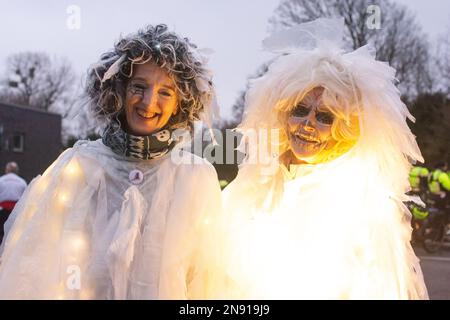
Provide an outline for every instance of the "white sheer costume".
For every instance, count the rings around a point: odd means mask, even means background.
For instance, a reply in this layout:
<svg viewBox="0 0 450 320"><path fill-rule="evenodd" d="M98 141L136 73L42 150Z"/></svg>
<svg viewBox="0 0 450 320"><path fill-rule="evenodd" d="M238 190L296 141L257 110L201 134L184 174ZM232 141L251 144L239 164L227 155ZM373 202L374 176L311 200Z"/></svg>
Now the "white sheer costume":
<svg viewBox="0 0 450 320"><path fill-rule="evenodd" d="M220 189L214 168L206 161L184 151L179 154L182 163L172 160L170 153L160 158L146 161L118 156L99 140L92 142L81 142L63 153L44 174L34 179L17 205L6 225L7 232L2 248L0 271L0 299L163 299L210 298L216 251L214 236L218 236L213 227L215 216L220 206ZM132 170L139 170L143 175L143 180L136 184L131 183L129 177ZM190 164L195 157L197 164Z"/></svg>
<svg viewBox="0 0 450 320"><path fill-rule="evenodd" d="M402 202L409 199L405 194L409 189L408 174L412 161L423 160L413 135L407 125L406 118L412 119L395 86L395 71L385 63L376 61L366 46L347 54L340 49L344 21L321 19L272 36L265 41L266 48L283 53L270 65L267 73L252 82L246 98L246 110L239 130L243 133L248 153L258 153L259 144L248 134L252 128L284 131L278 116L287 102L317 86L323 86L328 96L323 97L341 123L351 123L351 117L356 116L359 133L357 140L345 153L321 163L292 165L287 169L276 157L289 148L281 133L278 139L270 139L268 145L274 150L270 162L248 162L241 165L237 178L224 191L225 212L230 215L228 274L233 284L228 295L235 298L278 299L424 299L428 298L419 262L410 244L410 213Z"/></svg>

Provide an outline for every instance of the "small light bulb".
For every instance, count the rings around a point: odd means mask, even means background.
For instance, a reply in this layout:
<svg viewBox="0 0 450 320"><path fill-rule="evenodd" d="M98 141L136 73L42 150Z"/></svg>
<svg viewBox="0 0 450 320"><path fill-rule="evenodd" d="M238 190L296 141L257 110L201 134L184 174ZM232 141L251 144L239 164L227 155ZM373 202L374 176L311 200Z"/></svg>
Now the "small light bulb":
<svg viewBox="0 0 450 320"><path fill-rule="evenodd" d="M74 177L78 176L81 170L80 167L76 161L72 160L66 167L64 171L64 175L65 175L68 177Z"/></svg>
<svg viewBox="0 0 450 320"><path fill-rule="evenodd" d="M59 203L63 205L66 204L69 198L67 192L63 192L65 191L59 193L59 198L58 196Z"/></svg>

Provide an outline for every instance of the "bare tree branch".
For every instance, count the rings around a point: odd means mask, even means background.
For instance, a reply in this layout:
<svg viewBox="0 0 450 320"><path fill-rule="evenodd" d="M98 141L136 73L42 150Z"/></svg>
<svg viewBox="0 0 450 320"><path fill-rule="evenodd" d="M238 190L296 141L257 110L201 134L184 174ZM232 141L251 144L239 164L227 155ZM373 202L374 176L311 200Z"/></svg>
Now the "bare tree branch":
<svg viewBox="0 0 450 320"><path fill-rule="evenodd" d="M21 104L45 110L49 110L55 107L59 103L65 104L70 96L71 96L75 78L74 73L70 64L67 60L62 59L50 58L48 54L36 52L22 52L10 56L7 60L7 69L6 76L0 88L0 98L5 101Z"/></svg>
<svg viewBox="0 0 450 320"><path fill-rule="evenodd" d="M269 21L272 30L277 30L322 17L343 17L346 28L345 40L349 48L356 49L369 43L373 45L377 51L377 59L387 62L397 70L397 77L400 82L400 89L404 95L413 96L430 91L433 85L430 74L430 57L428 41L414 15L406 7L391 0L321 0L317 1L309 0L282 0ZM370 30L366 24L369 17L368 9L369 5L378 5L381 9L381 29Z"/></svg>
<svg viewBox="0 0 450 320"><path fill-rule="evenodd" d="M450 24L445 35L440 36L439 38L436 55L436 68L435 73L437 74L440 81L439 85L441 90L446 93L446 94L450 99Z"/></svg>
<svg viewBox="0 0 450 320"><path fill-rule="evenodd" d="M265 63L259 67L254 74L251 75L248 79L246 89L240 92L238 97L232 108L233 118L232 120L223 124L223 127L230 128L236 127L242 120L245 110L244 111L246 94L248 90L249 86L249 81L260 77L266 73L268 69L270 63Z"/></svg>

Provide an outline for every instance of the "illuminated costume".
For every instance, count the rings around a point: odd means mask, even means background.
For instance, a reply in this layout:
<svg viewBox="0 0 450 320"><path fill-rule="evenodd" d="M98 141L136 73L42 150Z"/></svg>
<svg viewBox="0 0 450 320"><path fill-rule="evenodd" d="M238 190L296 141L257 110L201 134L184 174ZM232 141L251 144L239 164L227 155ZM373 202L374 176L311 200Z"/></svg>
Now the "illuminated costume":
<svg viewBox="0 0 450 320"><path fill-rule="evenodd" d="M225 212L230 214L228 273L230 286L228 296L236 298L277 299L424 299L428 297L418 259L410 245L411 229L410 223L411 215L403 202L408 200L410 160L422 160L417 144L405 120L411 117L394 84L395 71L386 64L376 61L366 46L346 54L340 48L344 21L320 19L271 36L265 43L266 47L281 54L270 66L266 74L252 82L247 97L247 103L243 121L238 129L244 136L242 145L250 156L241 166L237 177L224 191ZM293 114L299 119L306 118L301 108L302 99L315 88L323 88L322 98L328 112L335 118L325 139L297 134L293 139L302 139L299 145L322 148L315 163L297 163L285 161L284 156L295 151L286 125L285 114ZM261 154L261 137L269 137L262 149L270 150L264 161L252 155ZM262 135L255 141L252 128L280 133ZM328 123L321 110L315 109L316 118L323 123Z"/></svg>
<svg viewBox="0 0 450 320"><path fill-rule="evenodd" d="M220 202L220 189L214 168L206 161L178 148L171 136L169 129L165 128L148 136L134 136L122 130L115 117L123 110L122 105L111 105L119 99L110 99L115 89L131 75L134 64L151 60L169 70L180 70L182 85L180 96L188 98L180 102L184 112L179 113L174 121L169 121L169 127L178 127L183 119L187 123L200 112L209 112L207 103L213 92L212 84L202 78L208 75L187 41L167 31L166 26L158 25L147 29L118 42L114 52L103 56L101 62L93 67L90 75L93 85L88 88L95 109L102 105L101 115L110 114L102 140L80 142L63 153L42 175L34 179L17 205L6 225L7 235L2 245L0 272L0 299L163 299L210 298L211 276L215 269L214 222ZM186 68L188 62L196 67Z"/></svg>

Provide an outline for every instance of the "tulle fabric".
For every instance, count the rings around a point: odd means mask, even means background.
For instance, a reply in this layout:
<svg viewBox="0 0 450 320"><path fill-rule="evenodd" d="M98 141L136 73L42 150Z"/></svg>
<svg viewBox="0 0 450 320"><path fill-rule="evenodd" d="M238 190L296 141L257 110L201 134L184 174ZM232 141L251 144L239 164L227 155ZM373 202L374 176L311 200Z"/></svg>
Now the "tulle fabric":
<svg viewBox="0 0 450 320"><path fill-rule="evenodd" d="M9 299L201 299L214 298L217 265L220 252L217 239L220 235L215 228L220 216L220 189L214 169L209 163L183 150L179 158L183 163L174 163L169 154L157 160L140 161L118 156L99 141L83 142L64 152L43 175L34 179L15 208L5 227L7 234L3 242L0 269L0 298ZM142 184L134 185L129 182L129 173L136 168L145 174Z"/></svg>
<svg viewBox="0 0 450 320"><path fill-rule="evenodd" d="M264 42L268 48L281 54L269 67L265 75L252 81L246 97L246 107L243 120L238 129L244 136L240 148L250 154L257 154L263 146L253 140L247 133L254 129L285 130L278 114L282 111L282 103L319 85L336 95L338 104L332 105L342 121L349 121L352 114L357 116L360 131L356 142L349 151L338 157L317 165L297 165L286 169L277 156L288 150L288 144L280 134L278 139L269 139L267 148L272 152L265 162L243 162L237 177L224 191L225 212L230 216L228 251L229 295L236 298L305 299L427 299L428 295L419 263L410 244L410 213L402 202L410 199L405 194L409 189L408 175L412 162L423 160L414 136L408 127L406 119L414 120L401 100L399 92L395 86L395 70L385 63L376 61L370 48L366 46L349 53L344 53L339 40L343 27L343 20L320 19L281 34L276 34ZM336 31L330 34L330 26Z"/></svg>

